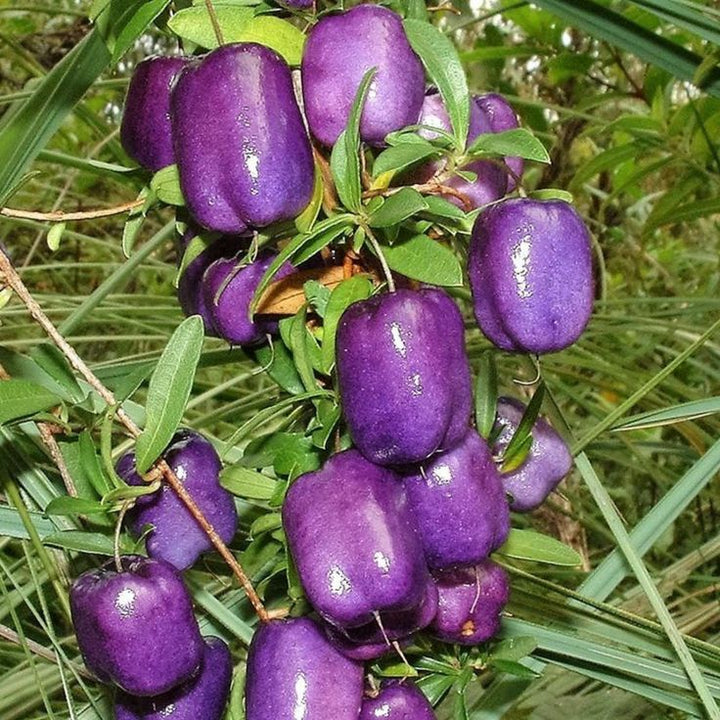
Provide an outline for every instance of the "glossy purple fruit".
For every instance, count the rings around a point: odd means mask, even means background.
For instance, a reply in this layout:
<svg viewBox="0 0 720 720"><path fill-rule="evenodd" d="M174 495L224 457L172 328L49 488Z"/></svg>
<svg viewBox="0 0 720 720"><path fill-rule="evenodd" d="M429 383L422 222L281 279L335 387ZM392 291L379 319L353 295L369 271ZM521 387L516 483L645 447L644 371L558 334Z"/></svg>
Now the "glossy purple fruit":
<svg viewBox="0 0 720 720"><path fill-rule="evenodd" d="M473 102L481 111L487 119L492 133L498 133L518 128L519 124L518 118L513 108L503 96L496 93L490 93L473 97ZM514 176L521 177L524 169L524 160L519 157L505 157L505 163L512 173L508 178L508 192L515 190L517 183Z"/></svg>
<svg viewBox="0 0 720 720"><path fill-rule="evenodd" d="M139 497L128 514L131 530L139 536L147 525L153 526L146 539L147 552L151 557L161 559L182 570L191 566L202 553L212 550L213 546L206 534L175 493L166 483L155 493ZM237 514L233 498L219 483L220 459L212 445L199 434L188 430L180 430L174 437L164 454L164 458L225 543L231 542L237 527ZM144 485L145 483L135 470L135 453L131 452L121 457L116 466L117 474L130 485Z"/></svg>
<svg viewBox="0 0 720 720"><path fill-rule="evenodd" d="M332 146L347 124L351 108L363 77L369 69L376 67L377 71L371 83L361 117L360 138L371 145L383 145L386 134L416 122L422 104L424 91L424 73L422 64L409 45L400 17L388 9L374 5L359 5L346 12L323 17L311 31L306 44L302 64L302 77L305 112L312 135L324 145Z"/></svg>
<svg viewBox="0 0 720 720"><path fill-rule="evenodd" d="M509 497L511 509L520 512L528 512L537 508L572 469L573 461L569 448L563 439L545 419L539 417L533 426L532 433L533 440L526 458L522 465L511 472L501 474L503 486ZM516 430L526 408L524 404L511 398L500 398L498 402L496 422L502 429L493 448L494 454L499 455L504 451Z"/></svg>
<svg viewBox="0 0 720 720"><path fill-rule="evenodd" d="M436 716L429 702L425 696L414 684L407 680L399 681L393 680L382 683L379 693L364 699L359 720L435 720Z"/></svg>
<svg viewBox="0 0 720 720"><path fill-rule="evenodd" d="M414 609L421 601L426 591L428 576L419 539L402 484L392 471L369 463L357 450L348 450L331 457L320 470L303 475L290 486L283 508L283 523L288 542L305 592L315 608L328 622L344 628L356 627L372 622L375 613L398 612Z"/></svg>
<svg viewBox="0 0 720 720"><path fill-rule="evenodd" d="M445 568L467 565L474 565L483 560L504 543L509 531L509 514L503 485L487 443L471 428L462 441L452 449L434 456L422 467L422 471L405 478L405 486L410 506L415 516L422 539L427 563L432 568Z"/></svg>
<svg viewBox="0 0 720 720"><path fill-rule="evenodd" d="M212 322L212 318L204 299L202 278L206 270L215 260L222 258L233 257L239 250L243 244L243 239L236 236L224 236L211 243L186 265L178 281L178 301L183 311L186 316L198 314L202 317L206 335L212 336L216 334Z"/></svg>
<svg viewBox="0 0 720 720"><path fill-rule="evenodd" d="M170 120L170 105L171 91L182 69L187 66L189 59L181 57L152 57L138 64L134 71L128 88L120 131L121 143L127 154L145 168L154 172L175 163Z"/></svg>
<svg viewBox="0 0 720 720"><path fill-rule="evenodd" d="M248 652L246 684L246 720L357 720L362 700L363 686L363 665L345 657L333 646L313 620L305 618L269 622L256 631Z"/></svg>
<svg viewBox="0 0 720 720"><path fill-rule="evenodd" d="M488 160L477 160L462 166L462 170L474 173L476 177L472 182L456 174L442 179L443 185L453 188L462 194L463 198L448 194L443 197L466 210L470 210L498 200L505 194L508 184L508 173L499 165ZM437 91L430 91L425 97L418 123L425 126L437 128L452 135L452 125L441 96ZM480 135L493 132L489 119L477 104L470 102L470 118L466 148ZM445 167L445 160L426 164L413 172L412 181L425 182ZM426 127L417 132L427 139L433 139L439 135ZM464 204L463 199L468 201L468 205Z"/></svg>
<svg viewBox="0 0 720 720"><path fill-rule="evenodd" d="M461 440L468 427L472 401L470 374L464 348L464 329L462 317L456 305L446 293L438 289L425 287L417 291L402 289L352 304L343 314L338 326L336 350L338 385L346 421L356 447L372 462L385 465L401 465L421 462L436 452L451 447Z"/></svg>
<svg viewBox="0 0 720 720"><path fill-rule="evenodd" d="M265 272L276 257L276 253L264 252L255 261L243 266L238 258L221 258L213 262L204 273L202 280L203 305L208 311L215 333L234 345L248 346L263 341L268 334L275 334L279 328L276 320L258 316L251 321L249 317L250 304L259 283ZM293 266L286 262L275 276L274 280L279 280L295 271Z"/></svg>
<svg viewBox="0 0 720 720"><path fill-rule="evenodd" d="M205 720L222 720L230 689L232 673L232 659L227 645L220 638L210 637L205 639L202 665L198 674L178 687L162 695L154 697L136 697L120 691L115 699L115 720Z"/></svg>
<svg viewBox="0 0 720 720"><path fill-rule="evenodd" d="M390 651L395 651L393 642L398 641L402 644L415 632L428 626L434 618L437 611L438 595L433 579L428 578L424 596L417 606L405 611L384 613L381 619L382 627L375 618L365 625L345 630L339 629L331 625L325 625L326 633L335 646L345 655L353 659L364 661L378 658Z"/></svg>
<svg viewBox="0 0 720 720"><path fill-rule="evenodd" d="M226 233L237 233L295 217L309 202L314 184L314 172L311 146L296 101L289 67L276 53L264 46L252 43L228 44L210 53L183 72L173 92L171 112L175 151L183 193L192 216L204 227Z"/></svg>
<svg viewBox="0 0 720 720"><path fill-rule="evenodd" d="M100 568L86 572L75 580L70 591L72 618L80 650L87 666L101 681L113 683L132 695L151 696L162 694L186 681L199 670L203 655L203 643L193 612L191 599L177 570L163 561L135 556L123 556L121 560L123 571L118 573L113 560L108 562Z"/></svg>
<svg viewBox="0 0 720 720"><path fill-rule="evenodd" d="M500 566L488 560L475 567L435 572L434 576L437 584L439 596L438 611L430 631L444 641L466 645L475 645L487 641L498 632L500 625L501 613L509 598L509 583L507 575Z"/></svg>
<svg viewBox="0 0 720 720"><path fill-rule="evenodd" d="M505 350L541 354L561 350L576 341L582 333L591 315L594 292L590 235L580 216L570 204L556 200L541 201L528 198L504 200L486 209L478 216L472 232L468 265L476 319L483 333L498 347Z"/></svg>

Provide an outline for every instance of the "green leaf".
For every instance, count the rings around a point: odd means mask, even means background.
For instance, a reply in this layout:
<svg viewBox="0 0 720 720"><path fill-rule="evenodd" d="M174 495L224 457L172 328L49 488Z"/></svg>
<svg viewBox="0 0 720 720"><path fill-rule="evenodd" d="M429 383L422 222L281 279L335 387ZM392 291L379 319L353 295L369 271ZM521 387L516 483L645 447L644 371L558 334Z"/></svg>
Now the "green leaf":
<svg viewBox="0 0 720 720"><path fill-rule="evenodd" d="M493 351L486 351L481 354L478 373L475 389L475 419L477 432L487 440L490 436L495 423L498 394L497 370L495 362L495 356Z"/></svg>
<svg viewBox="0 0 720 720"><path fill-rule="evenodd" d="M253 538L257 538L261 534L270 532L282 528L282 518L280 513L265 513L256 519L252 524L250 530L250 536Z"/></svg>
<svg viewBox="0 0 720 720"><path fill-rule="evenodd" d="M65 357L57 347L47 342L41 342L31 353L32 358L43 371L52 378L63 391L63 395L68 397L74 402L81 402L87 396L87 392L82 389L77 380L74 373Z"/></svg>
<svg viewBox="0 0 720 720"><path fill-rule="evenodd" d="M291 353L281 340L275 339L272 344L259 347L254 352L256 360L265 371L282 389L291 394L296 395L304 393L305 388L294 364Z"/></svg>
<svg viewBox="0 0 720 720"><path fill-rule="evenodd" d="M360 146L359 128L363 108L376 68L372 67L366 72L359 86L350 112L346 129L341 133L332 150L330 164L332 173L339 199L348 210L358 213L362 210L362 188L360 176L360 162L359 158Z"/></svg>
<svg viewBox="0 0 720 720"><path fill-rule="evenodd" d="M18 379L0 380L0 424L5 424L34 414L41 411L50 409L61 402L60 397L34 382Z"/></svg>
<svg viewBox="0 0 720 720"><path fill-rule="evenodd" d="M125 52L130 49L134 42L146 29L164 10L170 4L170 0L135 0L135 2L117 2L113 4L121 8L121 14L114 21L112 27L113 38L106 38L112 50L111 62L116 63Z"/></svg>
<svg viewBox="0 0 720 720"><path fill-rule="evenodd" d="M544 188L531 191L528 196L538 200L559 200L571 204L574 202L574 198L571 192L557 188Z"/></svg>
<svg viewBox="0 0 720 720"><path fill-rule="evenodd" d="M519 468L524 463L528 456L532 447L533 441L533 436L530 434L523 437L514 450L512 455L504 460L500 469L501 473L510 473Z"/></svg>
<svg viewBox="0 0 720 720"><path fill-rule="evenodd" d="M150 184L150 188L155 194L160 201L173 206L184 206L186 203L180 185L180 180L177 165L173 164L158 171L153 177Z"/></svg>
<svg viewBox="0 0 720 720"><path fill-rule="evenodd" d="M259 500L270 500L277 489L278 482L274 479L260 473L238 465L233 465L223 469L220 478L221 486L233 494L240 497Z"/></svg>
<svg viewBox="0 0 720 720"><path fill-rule="evenodd" d="M335 363L335 351L337 328L338 323L343 313L351 304L369 297L373 289L372 283L365 277L360 274L341 282L332 292L327 305L323 326L322 361L325 372L329 375Z"/></svg>
<svg viewBox="0 0 720 720"><path fill-rule="evenodd" d="M506 639L498 643L493 649L490 656L490 661L503 660L507 660L516 662L532 653L537 648L537 640L531 636L519 636Z"/></svg>
<svg viewBox="0 0 720 720"><path fill-rule="evenodd" d="M441 197L433 195L429 195L424 198L428 206L427 214L437 217L442 218L458 220L466 220L466 214L457 206Z"/></svg>
<svg viewBox="0 0 720 720"><path fill-rule="evenodd" d="M503 454L503 463L510 463L524 448L527 453L527 437L532 443L532 430L539 415L545 395L545 384L541 381L536 390L531 401L529 402L521 419L514 433Z"/></svg>
<svg viewBox="0 0 720 720"><path fill-rule="evenodd" d="M321 208L324 194L324 185L322 173L316 164L314 171L314 184L312 197L306 208L295 219L295 225L299 233L307 233L311 231L316 221Z"/></svg>
<svg viewBox="0 0 720 720"><path fill-rule="evenodd" d="M289 343L296 368L306 390L311 391L318 388L308 348L308 333L306 325L307 315L307 305L303 305L294 317L281 321L290 325L289 338Z"/></svg>
<svg viewBox="0 0 720 720"><path fill-rule="evenodd" d="M405 241L396 243L392 246L382 246L382 251L389 266L393 270L409 278L423 282L445 287L458 287L463 285L463 275L461 263L450 249L425 235L416 235Z"/></svg>
<svg viewBox="0 0 720 720"><path fill-rule="evenodd" d="M528 160L546 164L550 164L550 157L545 147L534 135L524 128L517 128L497 133L484 133L477 137L467 151L469 155L475 155L490 154L505 157L520 157Z"/></svg>
<svg viewBox="0 0 720 720"><path fill-rule="evenodd" d="M302 31L287 21L280 18L268 15L261 15L255 17L250 21L239 39L242 42L255 42L269 47L277 52L291 66L299 66L301 62L306 36Z"/></svg>
<svg viewBox="0 0 720 720"><path fill-rule="evenodd" d="M158 491L161 486L161 480L156 480L151 483L137 486L133 485L123 485L110 490L102 499L103 504L108 505L125 501L152 494Z"/></svg>
<svg viewBox="0 0 720 720"><path fill-rule="evenodd" d="M64 496L53 498L44 510L47 515L79 515L104 514L108 512L108 507L104 505L100 502L78 497Z"/></svg>
<svg viewBox="0 0 720 720"><path fill-rule="evenodd" d="M324 319L328 302L330 298L331 292L329 288L315 280L308 280L303 286L305 295L308 301L312 306L317 314Z"/></svg>
<svg viewBox="0 0 720 720"><path fill-rule="evenodd" d="M320 466L321 456L318 450L313 444L310 438L300 433L276 432L269 436L263 437L249 444L239 466L258 468L271 466L278 475L288 476L295 472L306 472L314 470Z"/></svg>
<svg viewBox="0 0 720 720"><path fill-rule="evenodd" d="M534 531L512 528L507 540L497 553L508 557L555 565L575 567L582 563L582 559L576 551L554 538Z"/></svg>
<svg viewBox="0 0 720 720"><path fill-rule="evenodd" d="M60 449L69 472L77 487L79 495L90 499L101 498L112 489L112 485L108 479L96 451L92 437L89 431L85 430L74 440L63 440L59 442Z"/></svg>
<svg viewBox="0 0 720 720"><path fill-rule="evenodd" d="M43 538L43 544L59 547L68 550L84 553L112 556L114 552L114 544L112 538L104 534L70 530L49 535Z"/></svg>
<svg viewBox="0 0 720 720"><path fill-rule="evenodd" d="M644 429L663 426L696 419L720 412L720 397L716 396L711 398L683 403L672 407L631 416L612 428L615 431L623 431Z"/></svg>
<svg viewBox="0 0 720 720"><path fill-rule="evenodd" d="M464 150L468 132L470 109L470 97L465 72L454 44L435 26L427 22L411 18L404 21L404 26L409 42L422 61L430 78L441 94L451 122L458 149Z"/></svg>
<svg viewBox="0 0 720 720"><path fill-rule="evenodd" d="M412 188L406 187L388 197L381 206L370 215L367 223L372 227L383 228L398 224L429 207L422 195Z"/></svg>
<svg viewBox="0 0 720 720"><path fill-rule="evenodd" d="M0 505L0 536L26 540L30 540L30 536L26 527L19 513L16 509L4 505ZM55 525L41 513L32 511L28 511L28 516L33 526L41 538L56 531Z"/></svg>
<svg viewBox="0 0 720 720"><path fill-rule="evenodd" d="M196 315L188 318L180 324L173 334L164 350L150 379L146 404L147 419L145 429L136 441L136 460L138 472L143 473L150 468L170 442L182 419L192 386L203 343L204 332L202 319Z"/></svg>
<svg viewBox="0 0 720 720"><path fill-rule="evenodd" d="M385 173L390 172L397 172L440 153L441 151L435 146L421 138L422 142L418 143L403 143L392 146L381 152L376 159L373 165L373 178L376 178Z"/></svg>
<svg viewBox="0 0 720 720"><path fill-rule="evenodd" d="M501 672L507 673L518 677L532 679L539 677L539 674L535 672L526 666L518 662L499 658L497 659L491 659L490 663L493 667Z"/></svg>

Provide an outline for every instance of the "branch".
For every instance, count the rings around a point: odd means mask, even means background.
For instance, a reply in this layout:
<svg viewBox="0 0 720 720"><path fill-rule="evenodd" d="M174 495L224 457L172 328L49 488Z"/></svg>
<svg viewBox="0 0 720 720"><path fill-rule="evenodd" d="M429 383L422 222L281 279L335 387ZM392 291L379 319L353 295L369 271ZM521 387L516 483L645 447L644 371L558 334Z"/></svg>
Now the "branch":
<svg viewBox="0 0 720 720"><path fill-rule="evenodd" d="M76 212L65 212L61 211L43 212L29 211L14 209L6 207L0 208L0 215L11 218L40 221L61 222L65 222L106 217L124 213L132 210L144 204L144 199L137 199L115 207Z"/></svg>
<svg viewBox="0 0 720 720"><path fill-rule="evenodd" d="M71 365L96 391L109 406L116 408L116 417L135 439L142 433L137 425L118 404L113 394L97 377L55 327L32 296L5 254L0 251L0 270L8 286L12 288L27 308L34 320L38 323L66 357ZM159 472L185 505L194 518L205 532L213 545L234 573L259 618L263 622L267 622L269 618L267 611L246 573L177 477L165 460L161 458L155 463L149 474Z"/></svg>

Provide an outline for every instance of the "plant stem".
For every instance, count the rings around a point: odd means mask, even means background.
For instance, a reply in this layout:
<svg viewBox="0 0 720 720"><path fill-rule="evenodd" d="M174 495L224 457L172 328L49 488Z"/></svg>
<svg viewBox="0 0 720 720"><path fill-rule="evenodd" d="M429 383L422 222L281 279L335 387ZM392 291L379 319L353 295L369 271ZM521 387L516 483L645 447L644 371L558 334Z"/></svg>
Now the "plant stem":
<svg viewBox="0 0 720 720"><path fill-rule="evenodd" d="M205 3L218 44L220 46L224 45L225 43L217 14L213 5L212 0L205 0Z"/></svg>
<svg viewBox="0 0 720 720"><path fill-rule="evenodd" d="M377 240L369 229L366 226L365 229L368 241L372 247L380 263L390 291L394 293L396 289L392 273L383 254L379 244Z"/></svg>
<svg viewBox="0 0 720 720"><path fill-rule="evenodd" d="M74 221L107 217L127 212L140 206L145 202L141 198L118 206L87 211L71 212L56 211L46 212L28 211L15 209L6 207L0 208L0 215L7 217L29 220L47 221L54 222L63 222Z"/></svg>
<svg viewBox="0 0 720 720"><path fill-rule="evenodd" d="M11 287L25 305L33 318L43 329L65 356L71 365L98 393L109 407L116 407L116 417L135 439L141 434L141 430L118 404L113 394L97 377L58 331L34 299L5 254L0 251L0 271L9 287ZM164 479L186 506L188 510L205 532L213 545L229 566L235 575L261 621L268 622L268 613L246 573L177 477L163 458L155 463L153 469L162 474Z"/></svg>

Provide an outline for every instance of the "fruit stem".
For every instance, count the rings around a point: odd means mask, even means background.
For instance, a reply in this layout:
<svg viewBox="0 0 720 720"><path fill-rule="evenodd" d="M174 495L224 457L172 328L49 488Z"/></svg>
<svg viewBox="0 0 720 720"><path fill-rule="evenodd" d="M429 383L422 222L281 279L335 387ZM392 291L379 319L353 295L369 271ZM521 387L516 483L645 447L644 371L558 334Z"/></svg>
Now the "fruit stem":
<svg viewBox="0 0 720 720"><path fill-rule="evenodd" d="M395 292L396 288L392 273L383 254L379 244L377 240L368 227L363 226L364 231L365 230L367 239L371 246L381 265L390 292Z"/></svg>
<svg viewBox="0 0 720 720"><path fill-rule="evenodd" d="M27 308L31 316L42 328L65 356L70 364L102 398L111 408L115 407L115 415L133 437L137 438L142 432L136 424L118 404L113 394L97 377L55 327L32 296L5 253L0 250L0 273L9 287L13 290ZM161 458L154 465L162 474L164 479L178 496L207 535L211 542L232 570L246 594L260 620L267 623L269 619L267 611L247 575L167 463Z"/></svg>
<svg viewBox="0 0 720 720"><path fill-rule="evenodd" d="M205 4L210 18L213 29L215 35L219 46L225 45L225 42L216 11L211 0L205 0Z"/></svg>
<svg viewBox="0 0 720 720"><path fill-rule="evenodd" d="M120 536L125 515L132 503L130 500L126 500L122 505L119 513L115 529L114 538L114 543L113 547L114 551L114 560L117 572L122 574L124 571L121 560L120 545Z"/></svg>

